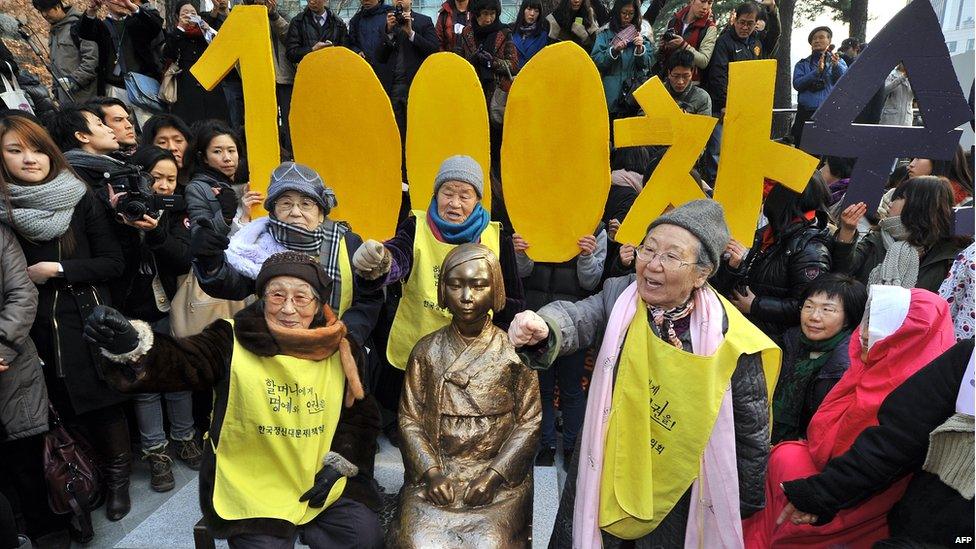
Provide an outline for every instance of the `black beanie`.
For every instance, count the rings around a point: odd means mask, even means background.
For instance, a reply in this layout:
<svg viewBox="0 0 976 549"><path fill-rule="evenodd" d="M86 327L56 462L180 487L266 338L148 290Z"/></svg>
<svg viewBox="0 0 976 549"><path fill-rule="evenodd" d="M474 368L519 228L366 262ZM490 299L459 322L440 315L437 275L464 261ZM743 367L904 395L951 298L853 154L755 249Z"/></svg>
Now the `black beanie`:
<svg viewBox="0 0 976 549"><path fill-rule="evenodd" d="M298 278L308 283L318 294L321 299L327 301L331 292L332 282L328 277L320 263L312 257L304 253L292 251L286 251L272 255L263 263L256 280L257 295L263 296L266 284L273 278L279 276L290 276Z"/></svg>

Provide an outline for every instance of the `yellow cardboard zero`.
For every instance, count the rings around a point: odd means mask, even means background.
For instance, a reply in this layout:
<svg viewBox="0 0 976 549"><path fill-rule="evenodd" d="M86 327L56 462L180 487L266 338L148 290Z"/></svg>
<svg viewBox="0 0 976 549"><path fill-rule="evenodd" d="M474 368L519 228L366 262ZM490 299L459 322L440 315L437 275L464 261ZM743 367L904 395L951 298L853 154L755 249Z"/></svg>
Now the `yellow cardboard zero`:
<svg viewBox="0 0 976 549"><path fill-rule="evenodd" d="M501 156L505 204L515 230L530 244L527 253L534 261L559 262L568 260L579 254L577 242L581 237L593 233L600 221L609 190L609 117L600 75L586 52L572 42L562 42L545 48L533 57L517 74L507 100Z"/></svg>
<svg viewBox="0 0 976 549"><path fill-rule="evenodd" d="M817 164L817 159L795 148L770 141L776 63L775 59L730 63L728 96L714 198L723 205L728 225L733 238L748 245L752 242L763 198L762 194L764 178L770 178L798 192L803 192Z"/></svg>
<svg viewBox="0 0 976 549"><path fill-rule="evenodd" d="M714 127L716 119L709 116L689 114L684 113L674 101L658 77L654 77L636 90L633 95L647 116L620 119L615 122L615 147L654 145L665 145L669 147L624 220L616 236L616 242L638 245L643 238L647 226L670 206L678 206L692 200L707 197L690 174Z"/></svg>
<svg viewBox="0 0 976 549"><path fill-rule="evenodd" d="M365 239L385 240L394 234L402 196L400 138L389 99L369 64L358 55L343 47L328 47L306 55L297 68L289 120L296 161L310 166L320 174L325 184L335 191L339 206L329 215L333 219L345 221Z"/></svg>
<svg viewBox="0 0 976 549"><path fill-rule="evenodd" d="M271 173L280 162L274 65L267 8L263 6L236 6L221 27L220 31L197 62L189 70L206 90L213 90L238 63L243 86L246 117L244 126L247 145L250 180L250 190L266 193ZM266 214L262 204L252 207L251 216L262 216Z"/></svg>
<svg viewBox="0 0 976 549"><path fill-rule="evenodd" d="M478 78L471 64L459 56L449 52L442 52L429 56L423 63L411 84L407 114L406 163L410 184L411 207L416 210L426 210L431 199L436 174L444 158L461 154L471 156L481 165L484 175L483 206L490 211L491 198L489 177L490 163L489 126L484 93Z"/></svg>

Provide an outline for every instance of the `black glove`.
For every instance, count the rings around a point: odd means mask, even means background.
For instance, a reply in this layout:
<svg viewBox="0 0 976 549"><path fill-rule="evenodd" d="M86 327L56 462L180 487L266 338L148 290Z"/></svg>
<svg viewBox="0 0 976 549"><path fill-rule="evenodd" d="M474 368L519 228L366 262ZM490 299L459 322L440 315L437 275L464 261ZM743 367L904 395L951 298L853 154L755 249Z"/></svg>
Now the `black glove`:
<svg viewBox="0 0 976 549"><path fill-rule="evenodd" d="M217 269L222 265L224 251L229 247L229 238L216 230L211 219L198 219L191 232L189 247L190 254L208 271Z"/></svg>
<svg viewBox="0 0 976 549"><path fill-rule="evenodd" d="M299 498L300 502L308 501L310 507L319 508L323 506L333 486L343 476L333 467L327 464L314 476L315 484Z"/></svg>
<svg viewBox="0 0 976 549"><path fill-rule="evenodd" d="M221 212L225 220L232 220L236 215L238 208L238 198L232 187L226 186L221 187L216 197L220 205Z"/></svg>
<svg viewBox="0 0 976 549"><path fill-rule="evenodd" d="M89 343L105 349L112 354L122 354L130 352L136 349L139 343L139 336L132 324L117 310L103 305L97 305L86 320L84 330L84 337Z"/></svg>

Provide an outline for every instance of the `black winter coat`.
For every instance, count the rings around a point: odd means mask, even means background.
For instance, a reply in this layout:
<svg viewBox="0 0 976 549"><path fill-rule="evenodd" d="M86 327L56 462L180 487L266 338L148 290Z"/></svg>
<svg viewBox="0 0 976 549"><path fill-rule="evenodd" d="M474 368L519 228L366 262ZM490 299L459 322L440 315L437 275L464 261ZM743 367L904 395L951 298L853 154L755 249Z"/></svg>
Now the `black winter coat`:
<svg viewBox="0 0 976 549"><path fill-rule="evenodd" d="M213 118L227 122L229 118L227 102L221 86L219 86L208 92L191 73L190 69L200 58L209 45L203 35L192 36L178 28L173 28L166 33L163 56L166 63L175 63L182 71L176 76L178 95L177 101L171 105L171 113L176 115L187 121L194 121ZM234 69L229 72L227 76L236 76L238 72Z"/></svg>
<svg viewBox="0 0 976 549"><path fill-rule="evenodd" d="M850 334L839 342L817 374L799 394L802 399L796 430L804 434L799 436L789 436L788 433L794 429L780 424L774 414L771 443L775 444L784 440L794 440L805 437L806 429L813 416L826 396L851 365L849 352ZM785 379L796 366L797 361L801 359L803 350L800 341L801 329L798 325L785 331L782 338L783 359L780 374L780 380Z"/></svg>
<svg viewBox="0 0 976 549"><path fill-rule="evenodd" d="M834 271L847 273L866 285L871 271L883 262L886 254L881 233L877 231L872 231L863 237L856 243L845 243L835 240L833 244L832 256ZM937 293L956 256L966 246L961 246L954 239L948 238L937 242L920 260L918 277L915 286Z"/></svg>
<svg viewBox="0 0 976 549"><path fill-rule="evenodd" d="M297 65L308 54L312 52L312 48L316 43L330 41L335 46L347 46L349 39L348 30L345 23L327 7L325 12L326 24L324 28L319 26L315 19L315 15L307 8L290 22L285 43L286 47L286 56L289 61Z"/></svg>
<svg viewBox="0 0 976 549"><path fill-rule="evenodd" d="M185 209L164 211L160 218L156 229L142 233L138 241L139 247L132 251L137 268L129 282L124 301L122 301L120 310L128 317L153 322L168 316L168 312L163 312L158 309L163 303L153 288L153 281L157 276L166 298L172 300L178 288L178 278L189 273L191 266L191 256L189 250L189 224Z"/></svg>
<svg viewBox="0 0 976 549"><path fill-rule="evenodd" d="M885 399L878 413L878 425L867 429L860 434L847 452L831 460L820 474L784 483L785 495L800 511L818 515L816 525L829 523L840 510L852 508L909 474L916 474L902 499L888 515L892 537L905 537L917 542L949 547L957 545L956 536L974 537L974 503L940 481L936 476L919 471L927 456L930 433L955 413L955 402L974 346L973 338L959 342L908 379Z"/></svg>
<svg viewBox="0 0 976 549"><path fill-rule="evenodd" d="M714 116L719 116L726 106L729 78L729 65L733 62L773 58L781 32L781 28L778 13L775 9L771 12L767 10L767 26L765 30L754 32L744 40L738 37L733 26L726 27L720 34L716 42L711 59L702 80L703 86L712 98L712 108Z"/></svg>
<svg viewBox="0 0 976 549"><path fill-rule="evenodd" d="M126 392L168 392L186 390L214 390L214 404L209 436L212 441L204 444L204 453L200 471L200 503L205 522L211 535L220 539L243 534L262 534L284 537L294 537L297 528L291 523L277 519L224 520L213 509L213 494L216 468L214 448L218 444L227 407L235 402L229 398L230 378L235 341L258 357L285 354L268 330L263 316L256 303L235 314L233 327L226 320L217 320L197 335L181 339L175 339L166 334L155 333L152 348L132 366L115 364L103 358L102 366L113 385ZM377 511L382 503L372 475L380 425L379 410L373 397L368 394L365 399L341 410L331 449L359 468L359 474L348 480L343 495Z"/></svg>
<svg viewBox="0 0 976 549"><path fill-rule="evenodd" d="M18 234L28 265L44 261L60 262L63 268L63 277L53 278L38 287L39 297L37 315L30 333L43 362L51 397L62 416L69 416L109 406L127 400L124 396L110 388L105 382L94 358L96 353L82 337L84 320L88 310L98 303L110 303L109 283L122 275L124 266L121 250L109 224L107 213L99 200L88 192L76 205L68 230L72 236L44 242L33 242ZM70 254L64 249L66 238L74 238L74 250Z"/></svg>
<svg viewBox="0 0 976 549"><path fill-rule="evenodd" d="M724 262L719 272L712 280L712 285L727 297L731 297L733 289L747 284L756 297L746 317L765 333L778 342L786 329L799 324L800 298L807 284L822 274L831 271L831 237L826 228L826 216L822 216L814 223L792 224L776 237L776 241L764 250L761 249L764 229L758 230L752 248L738 269L733 270Z"/></svg>
<svg viewBox="0 0 976 549"><path fill-rule="evenodd" d="M93 18L85 14L78 23L77 29L79 38L96 42L98 49L98 89L102 89L106 83L119 88L125 88L122 76L113 74L118 51L117 43L108 25L113 25L120 30L121 48L126 67L129 72L137 72L160 80L163 71L156 50L161 37L163 21L158 11L147 4L142 4L135 14L126 17L119 22L118 20Z"/></svg>
<svg viewBox="0 0 976 549"><path fill-rule="evenodd" d="M395 27L391 37L384 32L383 40L378 53L379 60L383 63L388 63L392 57L393 82L392 95L406 99L411 84L421 65L428 56L439 51L439 44L431 18L418 12L411 12L414 36L412 41L401 27Z"/></svg>

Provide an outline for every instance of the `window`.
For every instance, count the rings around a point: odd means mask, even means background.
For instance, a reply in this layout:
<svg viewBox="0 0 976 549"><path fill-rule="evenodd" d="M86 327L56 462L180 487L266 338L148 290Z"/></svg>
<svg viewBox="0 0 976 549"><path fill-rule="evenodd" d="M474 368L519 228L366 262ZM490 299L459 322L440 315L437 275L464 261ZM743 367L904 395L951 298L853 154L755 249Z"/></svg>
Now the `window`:
<svg viewBox="0 0 976 549"><path fill-rule="evenodd" d="M956 41L951 41L946 43L949 53L953 53L956 52L957 48L957 43Z"/></svg>
<svg viewBox="0 0 976 549"><path fill-rule="evenodd" d="M970 51L974 50L974 39L970 38L972 39L968 39L966 49L966 51Z"/></svg>

